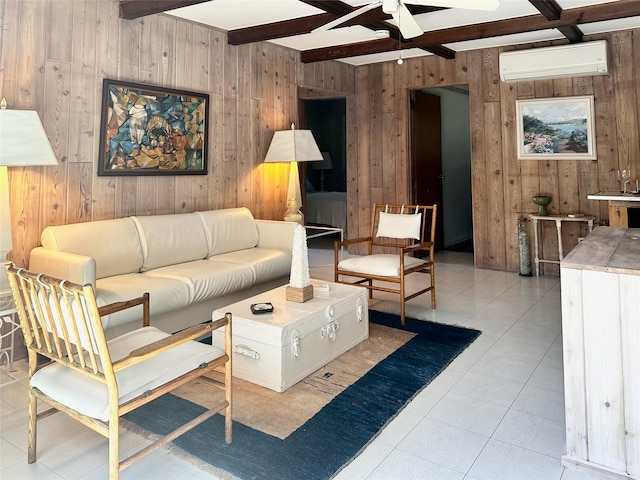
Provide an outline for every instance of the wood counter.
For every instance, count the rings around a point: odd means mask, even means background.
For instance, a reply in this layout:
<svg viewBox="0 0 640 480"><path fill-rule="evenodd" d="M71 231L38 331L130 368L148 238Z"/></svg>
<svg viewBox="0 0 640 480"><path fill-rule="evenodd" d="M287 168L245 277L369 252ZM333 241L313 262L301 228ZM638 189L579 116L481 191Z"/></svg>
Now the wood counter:
<svg viewBox="0 0 640 480"><path fill-rule="evenodd" d="M609 478L640 479L640 229L597 227L586 239L572 250L561 263L562 316L565 396L566 452L562 459L564 465L595 470Z"/></svg>

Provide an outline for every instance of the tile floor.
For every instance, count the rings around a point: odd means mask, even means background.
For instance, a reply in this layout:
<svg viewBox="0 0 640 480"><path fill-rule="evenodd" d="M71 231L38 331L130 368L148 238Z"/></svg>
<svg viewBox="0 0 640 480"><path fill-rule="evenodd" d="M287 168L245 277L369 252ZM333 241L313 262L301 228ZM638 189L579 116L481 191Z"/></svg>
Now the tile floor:
<svg viewBox="0 0 640 480"><path fill-rule="evenodd" d="M336 477L341 480L447 479L484 480L586 480L591 478L586 473L564 469L560 463L564 442L563 386L559 277L524 277L511 273L474 269L471 254L444 252L437 255L438 309L432 312L427 295L413 300L407 306L407 316L476 328L483 334L404 409L362 453ZM107 444L102 437L64 416L54 415L41 423L38 461L30 466L26 462L26 390L24 376L24 362L19 362L9 376L6 366L0 371L0 478L16 480L31 479L107 479ZM217 477L176 456L168 449L161 449L122 472L120 479L171 479L180 480L213 479ZM312 277L332 280L332 250L309 249ZM382 311L399 311L396 297L377 294L371 306ZM126 452L147 441L125 430L120 447Z"/></svg>

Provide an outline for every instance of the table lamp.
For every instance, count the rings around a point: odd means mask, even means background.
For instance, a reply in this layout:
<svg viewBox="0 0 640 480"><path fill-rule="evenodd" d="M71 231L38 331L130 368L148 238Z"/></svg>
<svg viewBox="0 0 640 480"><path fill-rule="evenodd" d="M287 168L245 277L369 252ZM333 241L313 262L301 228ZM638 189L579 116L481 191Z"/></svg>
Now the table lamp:
<svg viewBox="0 0 640 480"><path fill-rule="evenodd" d="M8 167L17 167L49 165L57 165L58 163L40 119L36 111L7 109L7 103L4 97L0 103L0 264L2 264L2 271L0 275L0 290L8 289L8 283L4 269L4 264L8 261L7 256L12 247L11 220L9 200Z"/></svg>
<svg viewBox="0 0 640 480"><path fill-rule="evenodd" d="M303 217L300 211L302 204L297 162L316 161L323 160L323 157L310 130L296 130L295 125L293 123L290 130L278 131L275 132L265 158L264 162L273 163L277 162L286 163L291 163L288 188L287 201L287 211L284 218L285 221L294 221L303 224Z"/></svg>
<svg viewBox="0 0 640 480"><path fill-rule="evenodd" d="M324 186L325 178L325 171L333 168L329 152L321 152L324 160L314 163L312 168L315 170L320 170L320 191L325 191L325 184Z"/></svg>

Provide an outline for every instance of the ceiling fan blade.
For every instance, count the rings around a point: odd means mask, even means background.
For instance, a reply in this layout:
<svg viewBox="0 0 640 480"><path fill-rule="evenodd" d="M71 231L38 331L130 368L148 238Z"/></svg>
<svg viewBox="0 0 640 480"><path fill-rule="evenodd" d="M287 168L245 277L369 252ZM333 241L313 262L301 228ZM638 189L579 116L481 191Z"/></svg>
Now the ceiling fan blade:
<svg viewBox="0 0 640 480"><path fill-rule="evenodd" d="M312 30L312 33L321 32L326 31L342 24L368 11L378 7L382 4L382 0L377 0L371 3L353 11L330 22L317 28Z"/></svg>
<svg viewBox="0 0 640 480"><path fill-rule="evenodd" d="M500 0L403 0L403 3L407 4L423 6L430 6L450 8L459 8L477 10L486 10L490 11L498 8Z"/></svg>
<svg viewBox="0 0 640 480"><path fill-rule="evenodd" d="M391 14L397 25L403 38L408 39L422 35L424 32L405 5L398 3L398 12L392 12Z"/></svg>

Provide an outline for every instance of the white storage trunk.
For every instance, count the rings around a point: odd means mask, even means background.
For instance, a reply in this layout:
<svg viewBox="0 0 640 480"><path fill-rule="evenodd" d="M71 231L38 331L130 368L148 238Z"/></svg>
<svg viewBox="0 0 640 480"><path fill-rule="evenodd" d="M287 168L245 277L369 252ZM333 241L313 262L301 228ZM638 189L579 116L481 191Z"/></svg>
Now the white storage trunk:
<svg viewBox="0 0 640 480"><path fill-rule="evenodd" d="M285 287L280 287L214 311L213 318L220 318L226 312L232 312L233 351L233 376L279 392L280 393L367 338L369 334L367 289L360 287L329 283L330 292L326 294L314 293L314 298L304 303L289 302L285 298ZM251 314L250 305L259 302L272 302L275 311L268 314ZM216 331L213 337L214 345L223 346L224 336Z"/></svg>

